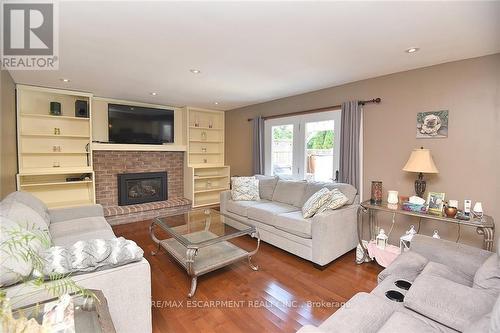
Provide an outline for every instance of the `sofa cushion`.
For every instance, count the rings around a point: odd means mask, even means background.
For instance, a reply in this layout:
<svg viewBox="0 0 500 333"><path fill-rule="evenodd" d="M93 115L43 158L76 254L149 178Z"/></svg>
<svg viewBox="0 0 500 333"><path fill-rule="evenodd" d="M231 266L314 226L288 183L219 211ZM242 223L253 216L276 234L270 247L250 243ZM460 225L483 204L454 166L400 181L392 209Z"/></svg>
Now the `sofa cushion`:
<svg viewBox="0 0 500 333"><path fill-rule="evenodd" d="M279 180L274 191L272 200L275 201L295 206L301 208L306 200L303 200L307 184L307 181L287 180Z"/></svg>
<svg viewBox="0 0 500 333"><path fill-rule="evenodd" d="M399 311L395 311L389 318L385 324L376 332L379 333L395 333L399 332L420 333L433 333L442 332L442 330L438 330L431 326L427 325L427 323L414 316Z"/></svg>
<svg viewBox="0 0 500 333"><path fill-rule="evenodd" d="M21 203L29 207L39 214L48 226L50 223L50 219L49 215L48 208L42 201L30 193L21 191L17 191L8 195L1 203L7 203L11 201L16 201Z"/></svg>
<svg viewBox="0 0 500 333"><path fill-rule="evenodd" d="M400 305L395 302L386 301L377 296L361 292L352 297L349 301L318 327L328 332L343 333L374 333L380 328Z"/></svg>
<svg viewBox="0 0 500 333"><path fill-rule="evenodd" d="M1 215L15 222L24 228L28 230L38 230L46 232L48 236L49 225L44 218L44 217L39 214L39 212L22 202L14 199L12 200L3 200L0 206Z"/></svg>
<svg viewBox="0 0 500 333"><path fill-rule="evenodd" d="M311 238L311 224L312 220L303 218L302 212L298 211L292 211L294 212L285 213L274 216L274 220L273 224L276 228L304 238Z"/></svg>
<svg viewBox="0 0 500 333"><path fill-rule="evenodd" d="M115 237L111 227L103 217L88 217L86 218L82 218L54 223L50 224L50 231L52 238L53 244L59 246L70 246L80 240L103 239L111 239Z"/></svg>
<svg viewBox="0 0 500 333"><path fill-rule="evenodd" d="M302 199L302 205L315 193L319 190L324 187L328 188L330 190L337 189L343 193L348 199L347 205L354 203L357 192L356 188L349 184L343 183L319 182L308 182L304 195Z"/></svg>
<svg viewBox="0 0 500 333"><path fill-rule="evenodd" d="M488 258L479 268L476 272L473 282L473 287L487 290L497 295L500 293L500 271L499 258L497 254L495 253Z"/></svg>
<svg viewBox="0 0 500 333"><path fill-rule="evenodd" d="M287 204L276 202L270 202L249 207L247 210L247 217L249 218L266 224L273 225L274 216L276 215L299 210L295 207Z"/></svg>
<svg viewBox="0 0 500 333"><path fill-rule="evenodd" d="M248 208L259 204L267 203L269 202L268 200L252 201L240 201L228 200L226 203L226 207L227 211L228 211L241 216L247 217L247 212Z"/></svg>
<svg viewBox="0 0 500 333"><path fill-rule="evenodd" d="M255 175L257 176L255 176L259 181L259 190L260 198L263 199L268 200L272 200L273 195L278 181L278 177L274 176Z"/></svg>
<svg viewBox="0 0 500 333"><path fill-rule="evenodd" d="M231 180L232 186L231 190L231 194L232 200L237 201L253 201L260 200L259 191L259 181L254 177L232 177Z"/></svg>
<svg viewBox="0 0 500 333"><path fill-rule="evenodd" d="M25 229L14 221L9 219L4 216L0 216L0 287L14 284L18 282L23 278L30 276L39 253L46 248L50 247L51 243L47 232L34 229Z"/></svg>
<svg viewBox="0 0 500 333"><path fill-rule="evenodd" d="M453 269L453 267L448 266L438 263L432 261L427 263L427 264L424 268L421 273L422 275L427 274L444 278L455 282L461 284L468 286L472 286L472 282L468 276L457 270Z"/></svg>
<svg viewBox="0 0 500 333"><path fill-rule="evenodd" d="M385 269L379 273L378 278L379 283L389 276L396 276L406 280L411 281L415 280L416 278L424 268L428 262L426 258L417 253L413 251L408 251L400 255Z"/></svg>
<svg viewBox="0 0 500 333"><path fill-rule="evenodd" d="M415 280L405 296L404 303L406 307L457 331L463 331L472 323L477 321L490 312L497 298L485 291L473 288L439 277L421 274Z"/></svg>
<svg viewBox="0 0 500 333"><path fill-rule="evenodd" d="M310 197L304 204L302 208L303 218L309 218L315 215L326 203L330 201L331 197L330 191L326 188L322 188L317 192Z"/></svg>

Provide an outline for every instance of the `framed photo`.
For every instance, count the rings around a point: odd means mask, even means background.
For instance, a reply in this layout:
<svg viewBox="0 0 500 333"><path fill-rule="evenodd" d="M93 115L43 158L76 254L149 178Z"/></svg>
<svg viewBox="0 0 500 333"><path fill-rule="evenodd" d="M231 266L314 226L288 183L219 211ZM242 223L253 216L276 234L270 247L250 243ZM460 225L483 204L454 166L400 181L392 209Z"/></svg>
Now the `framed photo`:
<svg viewBox="0 0 500 333"><path fill-rule="evenodd" d="M449 114L448 110L440 110L442 111L420 112L417 115L416 138L448 138L448 126Z"/></svg>
<svg viewBox="0 0 500 333"><path fill-rule="evenodd" d="M445 193L435 192L430 192L429 191L427 200L428 210L429 213L441 215L443 210L445 195Z"/></svg>

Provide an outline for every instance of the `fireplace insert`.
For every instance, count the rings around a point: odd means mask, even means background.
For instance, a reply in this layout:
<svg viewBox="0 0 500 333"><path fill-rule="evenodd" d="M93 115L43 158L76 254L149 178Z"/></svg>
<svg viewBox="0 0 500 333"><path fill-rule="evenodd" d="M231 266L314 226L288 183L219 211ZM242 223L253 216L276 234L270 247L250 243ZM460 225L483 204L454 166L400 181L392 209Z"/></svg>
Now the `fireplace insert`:
<svg viewBox="0 0 500 333"><path fill-rule="evenodd" d="M168 199L167 180L167 172L145 172L143 173L134 173L118 174L118 203L120 206L167 200Z"/></svg>

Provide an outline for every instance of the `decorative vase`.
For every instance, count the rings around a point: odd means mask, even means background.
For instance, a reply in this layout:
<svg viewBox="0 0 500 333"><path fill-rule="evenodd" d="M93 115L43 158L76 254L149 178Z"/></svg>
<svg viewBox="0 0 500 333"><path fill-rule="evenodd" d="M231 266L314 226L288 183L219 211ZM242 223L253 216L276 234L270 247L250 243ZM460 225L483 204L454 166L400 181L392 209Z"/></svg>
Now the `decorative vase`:
<svg viewBox="0 0 500 333"><path fill-rule="evenodd" d="M382 203L382 182L380 181L372 181L371 190L371 196L370 203L373 204L377 204L377 205Z"/></svg>
<svg viewBox="0 0 500 333"><path fill-rule="evenodd" d="M398 191L391 190L389 191L388 192L388 197L387 202L390 204L398 204Z"/></svg>
<svg viewBox="0 0 500 333"><path fill-rule="evenodd" d="M457 212L457 208L449 205L445 207L444 212L446 216L450 218L454 218L456 216Z"/></svg>

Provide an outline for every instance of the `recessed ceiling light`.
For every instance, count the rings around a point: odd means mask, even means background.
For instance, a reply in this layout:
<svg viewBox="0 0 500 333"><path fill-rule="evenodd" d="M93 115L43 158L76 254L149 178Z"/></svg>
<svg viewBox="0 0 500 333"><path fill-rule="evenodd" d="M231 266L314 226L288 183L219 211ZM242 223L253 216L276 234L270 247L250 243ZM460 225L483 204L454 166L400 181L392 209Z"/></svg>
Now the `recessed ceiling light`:
<svg viewBox="0 0 500 333"><path fill-rule="evenodd" d="M413 47L411 48L409 48L404 51L407 53L413 53L419 51L419 48Z"/></svg>
<svg viewBox="0 0 500 333"><path fill-rule="evenodd" d="M198 69L190 69L190 73L191 72L194 74L199 74L202 72Z"/></svg>
<svg viewBox="0 0 500 333"><path fill-rule="evenodd" d="M219 105L219 102L214 102L215 105Z"/></svg>
<svg viewBox="0 0 500 333"><path fill-rule="evenodd" d="M71 81L70 80L66 78L62 78L59 80L66 83Z"/></svg>
<svg viewBox="0 0 500 333"><path fill-rule="evenodd" d="M159 93L156 92L151 92L150 95L155 96Z"/></svg>

